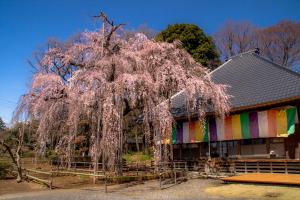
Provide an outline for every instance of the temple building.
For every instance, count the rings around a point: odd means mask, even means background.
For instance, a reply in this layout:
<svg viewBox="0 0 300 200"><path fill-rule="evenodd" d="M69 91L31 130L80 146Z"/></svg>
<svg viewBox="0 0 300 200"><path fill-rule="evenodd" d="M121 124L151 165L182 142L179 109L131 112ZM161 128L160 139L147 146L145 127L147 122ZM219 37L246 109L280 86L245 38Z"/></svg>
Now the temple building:
<svg viewBox="0 0 300 200"><path fill-rule="evenodd" d="M171 101L172 111L176 120L176 125L173 129L172 134L173 154L174 160L195 160L209 156L214 157L245 158L268 158L266 157L282 158L299 159L300 153L300 128L299 124L300 94L300 74L278 65L260 56L258 51L249 51L230 58L226 62L210 73L211 78L215 83L228 85L228 92L231 97L230 100L231 107L229 115L224 118L215 117L212 113L208 113L204 123L200 123L196 115L190 114L188 115L185 108L185 99L184 90L173 96Z"/></svg>

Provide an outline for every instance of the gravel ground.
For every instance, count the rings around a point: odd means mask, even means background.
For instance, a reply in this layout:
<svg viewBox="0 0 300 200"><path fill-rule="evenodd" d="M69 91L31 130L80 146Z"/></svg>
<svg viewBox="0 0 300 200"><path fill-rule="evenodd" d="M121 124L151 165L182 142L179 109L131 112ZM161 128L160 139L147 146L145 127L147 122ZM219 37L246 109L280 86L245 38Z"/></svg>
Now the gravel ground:
<svg viewBox="0 0 300 200"><path fill-rule="evenodd" d="M221 182L216 180L193 179L186 182L161 190L159 188L159 183L156 181L149 181L142 184L134 185L126 184L114 186L109 186L107 195L106 193L105 195L103 186L77 189L57 189L50 191L41 191L22 193L2 195L0 199L29 200L54 200L58 199L63 200L107 200L105 199L114 200L146 200L150 199L157 200L178 200L215 199L224 199L224 197L212 196L204 191L206 188L216 186L221 184Z"/></svg>

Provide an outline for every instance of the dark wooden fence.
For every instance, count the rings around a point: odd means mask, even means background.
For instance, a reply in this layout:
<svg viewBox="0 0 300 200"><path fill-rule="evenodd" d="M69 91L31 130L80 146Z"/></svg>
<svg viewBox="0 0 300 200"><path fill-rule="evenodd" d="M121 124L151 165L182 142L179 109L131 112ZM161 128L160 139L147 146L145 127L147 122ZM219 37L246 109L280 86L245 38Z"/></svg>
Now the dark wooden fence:
<svg viewBox="0 0 300 200"><path fill-rule="evenodd" d="M234 174L239 173L277 173L296 174L300 174L300 160L276 159L231 159L227 160L217 159L212 159L209 161L206 159L201 159L197 161L186 161L187 169L190 171L206 172L209 167L211 173L221 174L221 173L225 174L232 173Z"/></svg>
<svg viewBox="0 0 300 200"><path fill-rule="evenodd" d="M234 167L234 171L237 173L275 173L296 174L300 174L300 161L296 160L281 160L272 159L268 160L239 160L233 161L233 162L232 166Z"/></svg>

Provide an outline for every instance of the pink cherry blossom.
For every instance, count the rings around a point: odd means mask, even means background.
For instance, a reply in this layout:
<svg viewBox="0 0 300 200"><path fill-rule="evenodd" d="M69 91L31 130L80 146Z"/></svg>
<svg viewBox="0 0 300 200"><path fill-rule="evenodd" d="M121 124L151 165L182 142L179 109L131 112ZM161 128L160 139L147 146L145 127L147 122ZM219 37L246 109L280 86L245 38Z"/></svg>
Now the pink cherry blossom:
<svg viewBox="0 0 300 200"><path fill-rule="evenodd" d="M150 135L153 134L154 141L159 141L163 138L170 140L170 135L174 119L170 110L170 97L183 89L189 111L198 113L199 117L203 119L208 108L212 108L216 115L223 115L229 110L228 97L225 86L212 83L208 74L208 70L195 61L187 52L176 43L161 43L150 40L144 35L140 33L136 34L128 40L123 39L120 34L114 32L109 36L110 31L114 28L110 23L106 23L105 28L98 31L85 31L75 40L53 45L46 51L40 62L39 70L33 77L31 88L21 100L16 115L26 111L32 118L40 120L37 133L39 138L37 150L41 153L45 151L46 145L52 141L57 141L56 150L64 157L70 161L73 154L73 144L80 119L85 118L89 120L91 128L90 139L90 152L95 162L102 154L103 160L110 164L116 164L120 159L123 142L122 138L123 132L123 118L127 110L140 108L143 115L144 132L146 140L150 145ZM154 146L156 160L162 160L160 149Z"/></svg>

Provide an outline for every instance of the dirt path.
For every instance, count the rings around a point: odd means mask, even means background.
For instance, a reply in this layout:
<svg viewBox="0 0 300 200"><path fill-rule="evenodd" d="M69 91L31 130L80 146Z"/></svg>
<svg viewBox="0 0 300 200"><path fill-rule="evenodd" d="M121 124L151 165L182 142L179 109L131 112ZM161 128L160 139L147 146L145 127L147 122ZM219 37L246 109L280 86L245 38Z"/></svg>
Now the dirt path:
<svg viewBox="0 0 300 200"><path fill-rule="evenodd" d="M9 194L0 196L0 199L11 199L18 200L16 199L31 200L52 200L56 199L65 200L106 200L130 200L135 199L133 200L146 199L144 200L153 199L176 200L183 199L187 200L202 199L207 199L211 198L216 199L224 199L220 197L218 198L213 195L210 195L204 191L205 188L218 185L221 182L210 180L190 180L190 181L182 183L178 185L162 190L159 189L159 185L157 181L149 181L143 184L135 185L126 184L111 186L107 189L110 191L106 194L104 192L104 187L100 186L96 187L92 187L77 189L59 189L51 191L47 190L43 191L38 191L25 193Z"/></svg>
<svg viewBox="0 0 300 200"><path fill-rule="evenodd" d="M25 181L21 183L17 183L15 179L9 179L5 180L0 180L0 198L1 196L2 195L15 193L30 192L28 191L32 192L41 191L47 189L43 186L35 183L30 183Z"/></svg>
<svg viewBox="0 0 300 200"><path fill-rule="evenodd" d="M109 186L107 195L104 191L104 186L88 186L75 189L56 189L51 191L40 186L32 192L23 192L7 194L0 196L0 200L8 199L13 200L57 200L55 199L64 200L151 200L186 200L209 199L270 199L274 200L287 199L296 200L300 195L300 191L299 187L274 186L270 185L230 184L224 184L220 181L216 180L200 179L193 179L175 186L162 190L159 189L158 181L150 181L136 185L132 183L130 184L126 184Z"/></svg>

